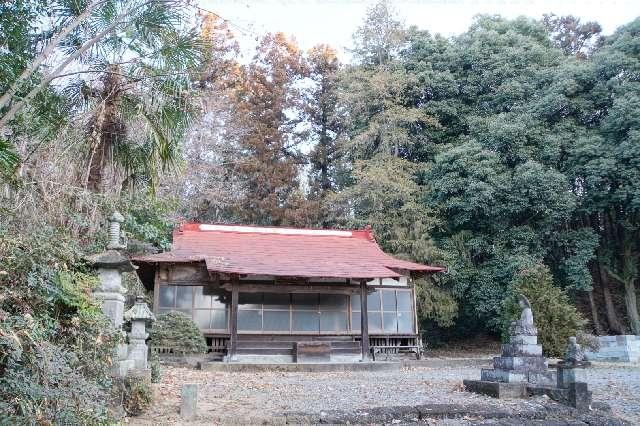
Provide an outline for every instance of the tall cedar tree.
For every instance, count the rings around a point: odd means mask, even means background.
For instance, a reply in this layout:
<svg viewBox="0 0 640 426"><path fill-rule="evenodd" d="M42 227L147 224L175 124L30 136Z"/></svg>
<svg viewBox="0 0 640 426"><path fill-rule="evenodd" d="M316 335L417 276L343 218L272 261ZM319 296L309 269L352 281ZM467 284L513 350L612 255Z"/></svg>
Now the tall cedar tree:
<svg viewBox="0 0 640 426"><path fill-rule="evenodd" d="M266 34L259 44L254 59L244 70L241 84L236 93L237 110L234 119L233 127L242 131L237 137L240 153L229 170L244 181L244 187L233 209L235 217L245 223L269 225L299 224L302 220L296 216L304 201L300 193L298 174L301 160L297 146L299 141L295 134L295 129L300 119L298 108L299 91L298 84L304 78L305 68L301 53L295 42L286 38L282 33Z"/></svg>
<svg viewBox="0 0 640 426"><path fill-rule="evenodd" d="M307 61L310 79L313 83L305 93L303 107L308 127L307 141L315 144L309 155L310 170L309 175L309 200L314 204L316 217L312 220L316 226L330 226L326 210L326 196L336 190L336 176L338 167L339 155L337 147L337 140L342 130L342 121L338 106L338 72L341 66L334 49L326 45L318 45L309 50Z"/></svg>

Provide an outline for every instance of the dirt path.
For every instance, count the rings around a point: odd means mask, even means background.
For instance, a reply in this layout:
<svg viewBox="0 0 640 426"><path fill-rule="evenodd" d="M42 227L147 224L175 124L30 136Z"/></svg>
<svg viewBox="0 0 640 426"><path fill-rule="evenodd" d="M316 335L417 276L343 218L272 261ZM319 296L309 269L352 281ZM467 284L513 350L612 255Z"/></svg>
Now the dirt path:
<svg viewBox="0 0 640 426"><path fill-rule="evenodd" d="M427 363L423 366L416 366L395 372L299 373L279 373L275 372L245 373L207 372L182 368L164 367L162 382L154 386L155 400L153 407L144 415L128 421L135 425L182 424L178 415L180 389L183 383L199 383L198 418L190 424L235 423L284 423L285 416L315 419L336 412L349 413L370 410L376 407L413 407L428 404L452 404L458 407L474 406L480 409L499 412L506 416L549 410L546 406L554 403L545 399L515 400L497 400L463 391L462 379L479 377L478 367L447 367L429 368ZM594 393L594 401L609 402L615 414L635 424L640 424L640 367L603 366L589 370L588 380Z"/></svg>

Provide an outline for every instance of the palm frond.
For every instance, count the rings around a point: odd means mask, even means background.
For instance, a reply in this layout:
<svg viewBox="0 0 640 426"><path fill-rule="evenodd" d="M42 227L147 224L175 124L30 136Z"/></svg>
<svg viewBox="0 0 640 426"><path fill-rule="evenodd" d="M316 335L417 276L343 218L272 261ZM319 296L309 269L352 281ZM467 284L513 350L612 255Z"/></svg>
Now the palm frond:
<svg viewBox="0 0 640 426"><path fill-rule="evenodd" d="M9 175L13 172L20 162L20 158L11 145L7 140L0 138L0 176L5 175Z"/></svg>

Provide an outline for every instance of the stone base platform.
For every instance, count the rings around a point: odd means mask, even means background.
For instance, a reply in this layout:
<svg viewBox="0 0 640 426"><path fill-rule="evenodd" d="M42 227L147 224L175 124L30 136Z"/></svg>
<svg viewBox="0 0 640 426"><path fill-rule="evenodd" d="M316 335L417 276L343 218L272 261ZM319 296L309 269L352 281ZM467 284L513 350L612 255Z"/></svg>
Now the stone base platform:
<svg viewBox="0 0 640 426"><path fill-rule="evenodd" d="M568 388L560 388L553 386L536 385L528 383L509 383L474 380L464 380L463 383L467 391L485 395L500 399L526 398L532 396L540 396L545 395L553 400L580 410L589 410L592 399L592 394L587 388L587 384L579 382L571 384Z"/></svg>
<svg viewBox="0 0 640 426"><path fill-rule="evenodd" d="M370 372L393 371L401 371L401 362L391 362L377 361L375 362L339 362L317 363L253 363L231 362L211 362L199 363L196 368L206 371L237 372L257 372L268 371L291 372L328 372L365 371Z"/></svg>
<svg viewBox="0 0 640 426"><path fill-rule="evenodd" d="M520 382L506 383L508 382L500 382L477 380L463 380L463 385L467 391L485 395L500 399L525 398L528 396L526 387L526 383Z"/></svg>
<svg viewBox="0 0 640 426"><path fill-rule="evenodd" d="M481 371L481 381L490 381L506 383L523 382L539 385L555 385L557 381L556 372L551 370L531 371L520 371L496 369L483 369Z"/></svg>

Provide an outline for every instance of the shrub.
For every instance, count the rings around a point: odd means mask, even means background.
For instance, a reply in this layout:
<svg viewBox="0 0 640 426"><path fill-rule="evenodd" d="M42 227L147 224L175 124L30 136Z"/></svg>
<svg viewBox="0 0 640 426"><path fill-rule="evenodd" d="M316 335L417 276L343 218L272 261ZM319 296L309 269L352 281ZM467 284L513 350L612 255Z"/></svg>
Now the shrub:
<svg viewBox="0 0 640 426"><path fill-rule="evenodd" d="M101 424L110 422L110 418L106 403L111 389L110 371L113 353L121 337L91 298L91 290L97 282L82 260L82 253L74 241L52 228L40 228L19 234L4 232L0 227L0 273L0 304L0 424Z"/></svg>
<svg viewBox="0 0 640 426"><path fill-rule="evenodd" d="M179 352L186 354L192 354L205 353L207 348L205 338L193 320L188 316L181 312L172 311L168 313L159 315L153 325L150 334L151 346L169 347Z"/></svg>
<svg viewBox="0 0 640 426"><path fill-rule="evenodd" d="M581 334L586 321L571 303L566 292L554 285L551 274L546 266L541 265L521 271L516 278L516 284L513 294L505 300L505 307L502 321L503 339L508 338L509 323L519 317L521 311L517 303L517 294L522 293L529 299L533 312L535 324L538 329L538 341L542 345L545 355L553 357L562 357L566 349L567 339L571 336L577 336Z"/></svg>
<svg viewBox="0 0 640 426"><path fill-rule="evenodd" d="M123 406L127 414L133 416L137 416L143 413L149 406L153 400L151 388L147 378L136 376L125 377L124 386Z"/></svg>

